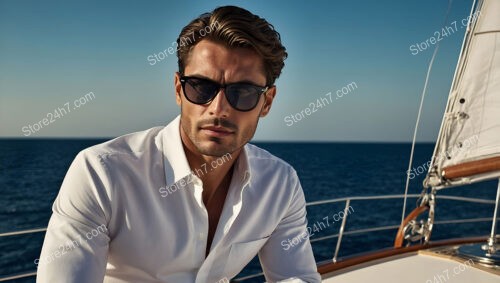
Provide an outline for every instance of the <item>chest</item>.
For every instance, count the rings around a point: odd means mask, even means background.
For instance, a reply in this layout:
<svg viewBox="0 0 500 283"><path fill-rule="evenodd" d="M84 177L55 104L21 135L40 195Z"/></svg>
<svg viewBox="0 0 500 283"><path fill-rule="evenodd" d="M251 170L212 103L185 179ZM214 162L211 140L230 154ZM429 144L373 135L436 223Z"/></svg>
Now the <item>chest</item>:
<svg viewBox="0 0 500 283"><path fill-rule="evenodd" d="M212 197L211 197L205 202L205 206L207 211L208 217L208 230L206 252L206 256L209 253L218 224L222 213L226 198L227 194L228 188L223 187L219 187L214 193Z"/></svg>

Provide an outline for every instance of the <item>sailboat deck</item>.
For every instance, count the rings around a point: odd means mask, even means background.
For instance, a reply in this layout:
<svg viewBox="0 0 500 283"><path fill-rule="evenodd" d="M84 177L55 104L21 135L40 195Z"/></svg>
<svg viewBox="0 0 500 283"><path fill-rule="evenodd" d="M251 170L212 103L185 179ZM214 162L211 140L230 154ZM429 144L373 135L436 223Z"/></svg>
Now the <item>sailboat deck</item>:
<svg viewBox="0 0 500 283"><path fill-rule="evenodd" d="M391 257L370 262L323 275L323 282L332 283L336 282L349 283L381 282L386 283L397 283L404 282L411 283L457 282L459 283L464 282L499 283L500 269L485 268L479 264L447 253L443 253L443 249L433 249L425 251L423 250L416 252Z"/></svg>

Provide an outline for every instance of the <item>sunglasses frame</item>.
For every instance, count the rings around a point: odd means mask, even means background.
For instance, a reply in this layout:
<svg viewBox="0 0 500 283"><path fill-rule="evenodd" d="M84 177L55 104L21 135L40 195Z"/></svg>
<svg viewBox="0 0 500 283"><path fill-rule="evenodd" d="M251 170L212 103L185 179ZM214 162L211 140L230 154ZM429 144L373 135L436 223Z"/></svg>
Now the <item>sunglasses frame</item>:
<svg viewBox="0 0 500 283"><path fill-rule="evenodd" d="M259 99L260 101L260 96L269 90L270 86L260 86L249 83L238 83L224 84L220 84L216 82L209 79L192 76L180 76L180 80L183 92L186 99L190 102L197 105L203 105L208 104L214 100L220 92L221 89L226 89L226 87L233 85L247 85L255 87L261 91L256 95L258 96L257 101L254 106L249 109L241 110L233 106L226 95L227 102L231 105L231 107L238 111L247 112L253 110L258 104ZM201 103L196 102L191 100L187 95L185 89L185 85L189 79L196 79L210 82L217 86L218 90L213 97L210 98L207 102Z"/></svg>

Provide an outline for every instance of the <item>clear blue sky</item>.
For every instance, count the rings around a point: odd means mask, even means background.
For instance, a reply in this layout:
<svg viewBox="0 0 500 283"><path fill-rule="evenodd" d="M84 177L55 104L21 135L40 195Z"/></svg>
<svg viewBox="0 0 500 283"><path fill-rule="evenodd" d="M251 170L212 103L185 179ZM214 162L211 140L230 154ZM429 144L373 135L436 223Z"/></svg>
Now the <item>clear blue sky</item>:
<svg viewBox="0 0 500 283"><path fill-rule="evenodd" d="M268 1L26 1L0 0L0 137L24 137L23 127L37 123L69 101L71 112L32 133L29 137L111 137L166 124L180 112L174 100L173 75L177 68L177 58L173 54L152 66L146 57L161 52L172 45L184 25L200 14L226 4L241 6L267 19L280 33L289 54L283 74L277 81L278 93L270 115L261 120L254 140L296 141L407 141L411 139L426 71L434 46L415 55L410 50L411 45L425 41L441 30L448 4L448 0L390 1ZM442 38L440 50L432 74L419 137L419 141L432 141L436 138L464 33L461 22L469 14L472 0L454 0L448 22L457 21L457 31ZM328 92L334 92L332 103L288 127L284 117L303 110ZM358 88L336 100L335 91L354 81ZM73 101L92 91L95 97L79 108L74 108Z"/></svg>

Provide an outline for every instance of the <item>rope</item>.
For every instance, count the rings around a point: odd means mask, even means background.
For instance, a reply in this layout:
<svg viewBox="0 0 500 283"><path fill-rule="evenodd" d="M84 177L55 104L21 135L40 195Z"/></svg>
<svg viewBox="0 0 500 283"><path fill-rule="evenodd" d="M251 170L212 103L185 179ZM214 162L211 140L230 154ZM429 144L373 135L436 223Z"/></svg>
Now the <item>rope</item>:
<svg viewBox="0 0 500 283"><path fill-rule="evenodd" d="M404 200L401 221L401 226L404 221L406 208L407 204L407 197L409 188L410 178L410 173L413 161L415 145L417 136L420 119L426 94L430 75L434 61L440 46L440 40L437 43L430 61L426 76L423 90L421 95L421 99L420 103L414 131L412 143L409 163L407 173L406 183L405 187ZM448 17L450 12L453 0L449 0L449 2L443 26L444 27L448 21Z"/></svg>

